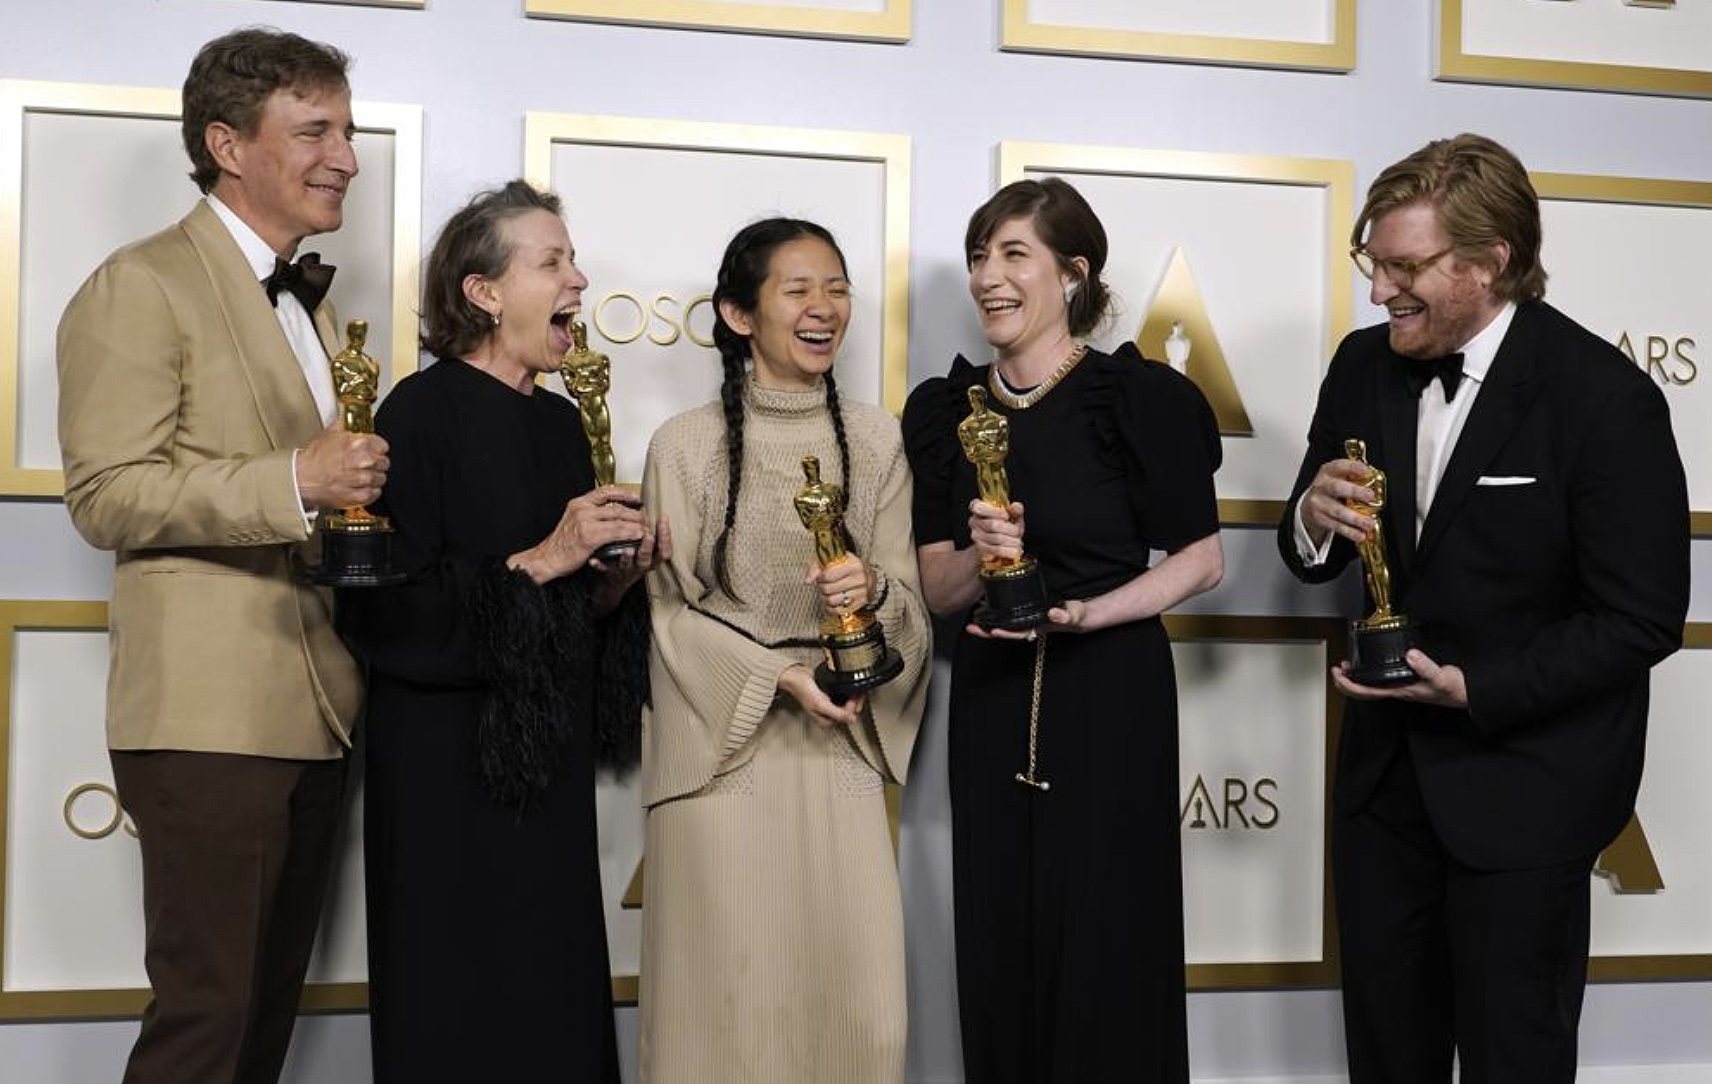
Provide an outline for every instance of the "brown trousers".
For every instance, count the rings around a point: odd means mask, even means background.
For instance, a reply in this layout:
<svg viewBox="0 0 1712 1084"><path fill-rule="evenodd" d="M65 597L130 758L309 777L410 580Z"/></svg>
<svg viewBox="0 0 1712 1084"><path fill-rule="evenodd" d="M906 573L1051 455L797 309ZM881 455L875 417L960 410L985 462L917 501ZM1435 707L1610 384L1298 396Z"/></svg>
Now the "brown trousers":
<svg viewBox="0 0 1712 1084"><path fill-rule="evenodd" d="M128 1084L275 1084L285 1058L328 883L345 776L345 761L295 761L242 755L164 751L114 751L111 755L118 795L140 833L146 935L145 964L154 991L123 1079Z"/></svg>

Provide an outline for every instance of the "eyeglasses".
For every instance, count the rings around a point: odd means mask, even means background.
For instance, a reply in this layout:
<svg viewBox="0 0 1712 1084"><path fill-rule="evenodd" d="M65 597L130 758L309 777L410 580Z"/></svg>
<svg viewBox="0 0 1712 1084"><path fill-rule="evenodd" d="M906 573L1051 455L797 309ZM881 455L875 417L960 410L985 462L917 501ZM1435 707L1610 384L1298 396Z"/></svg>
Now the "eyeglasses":
<svg viewBox="0 0 1712 1084"><path fill-rule="evenodd" d="M1356 267L1365 278L1372 280L1379 271L1383 271L1390 282L1399 289L1408 289L1418 275L1455 250L1455 245L1415 261L1398 258L1377 258L1363 246L1356 246L1350 250L1349 255Z"/></svg>

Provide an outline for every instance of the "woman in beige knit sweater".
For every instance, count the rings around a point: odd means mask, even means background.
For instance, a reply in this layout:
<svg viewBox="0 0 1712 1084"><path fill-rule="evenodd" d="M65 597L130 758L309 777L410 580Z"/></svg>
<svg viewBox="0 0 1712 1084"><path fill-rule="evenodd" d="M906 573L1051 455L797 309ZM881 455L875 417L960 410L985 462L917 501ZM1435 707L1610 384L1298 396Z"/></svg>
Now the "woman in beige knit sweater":
<svg viewBox="0 0 1712 1084"><path fill-rule="evenodd" d="M875 406L840 402L831 369L850 316L850 287L843 255L826 229L800 220L769 219L742 229L728 247L714 292L715 336L725 370L721 399L672 418L653 436L643 484L649 515L668 517L676 539L674 557L649 577L653 628L652 707L644 722L644 799L647 817L639 1072L646 1084L898 1084L903 1078L906 1014L901 903L882 785L904 779L925 699L930 630L917 579L910 520L911 482L896 421ZM841 705L813 682L821 618L853 609L875 614L906 664L897 678ZM792 509L805 455L818 455L826 478L845 488L850 557L823 570L816 565L814 540Z"/></svg>

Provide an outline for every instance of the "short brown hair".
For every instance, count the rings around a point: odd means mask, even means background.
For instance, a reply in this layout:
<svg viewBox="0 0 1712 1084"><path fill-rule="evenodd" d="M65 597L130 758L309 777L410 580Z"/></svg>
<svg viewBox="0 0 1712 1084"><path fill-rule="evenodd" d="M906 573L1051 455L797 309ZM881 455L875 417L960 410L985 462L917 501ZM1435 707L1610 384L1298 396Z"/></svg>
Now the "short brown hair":
<svg viewBox="0 0 1712 1084"><path fill-rule="evenodd" d="M559 197L518 179L496 189L481 192L447 221L434 245L425 270L422 316L424 328L421 338L422 347L436 357L462 357L481 343L493 330L493 317L473 305L463 293L463 280L472 273L491 279L504 274L515 249L505 240L503 224L532 210L545 210L559 217L563 211Z"/></svg>
<svg viewBox="0 0 1712 1084"><path fill-rule="evenodd" d="M209 124L224 123L247 138L255 135L264 103L277 90L286 89L299 94L348 88L349 56L331 46L268 27L238 29L204 45L193 61L182 90L182 139L194 167L190 177L204 194L212 190L222 171L206 147L205 134Z"/></svg>
<svg viewBox="0 0 1712 1084"><path fill-rule="evenodd" d="M1496 272L1491 289L1498 298L1521 302L1544 296L1547 273L1540 261L1542 231L1538 197L1521 162L1507 148L1484 136L1466 133L1447 139L1434 141L1383 171L1371 187L1351 234L1352 245L1360 246L1371 222L1395 210L1421 202L1434 208L1458 256L1475 263L1487 259L1487 249L1498 241L1509 245L1509 261Z"/></svg>
<svg viewBox="0 0 1712 1084"><path fill-rule="evenodd" d="M1093 331L1103 321L1110 303L1110 293L1101 276L1108 254L1107 236L1099 220L1083 196L1072 186L1056 176L1039 180L1020 180L1004 186L972 214L966 231L964 251L967 265L1003 223L1019 218L1030 218L1040 239L1052 250L1062 271L1077 278L1080 288L1067 300L1069 331L1080 337ZM1079 256L1089 263L1086 276L1070 261Z"/></svg>

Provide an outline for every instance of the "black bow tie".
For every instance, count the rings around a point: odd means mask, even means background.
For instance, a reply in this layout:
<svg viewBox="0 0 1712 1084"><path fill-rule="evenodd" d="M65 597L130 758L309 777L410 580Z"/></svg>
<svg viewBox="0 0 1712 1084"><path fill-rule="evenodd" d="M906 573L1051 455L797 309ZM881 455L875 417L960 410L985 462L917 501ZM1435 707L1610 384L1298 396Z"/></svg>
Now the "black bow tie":
<svg viewBox="0 0 1712 1084"><path fill-rule="evenodd" d="M306 310L312 314L326 295L335 272L335 266L321 263L318 253L303 253L294 263L276 257L274 272L262 280L270 302L277 307L279 294L283 291L295 295Z"/></svg>
<svg viewBox="0 0 1712 1084"><path fill-rule="evenodd" d="M1418 399L1425 388L1433 379L1437 378L1443 387L1447 403L1453 401L1463 375L1464 358L1460 352L1436 359L1428 360L1408 360L1405 365L1405 377L1412 396Z"/></svg>

